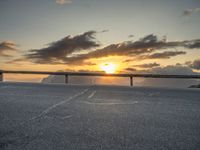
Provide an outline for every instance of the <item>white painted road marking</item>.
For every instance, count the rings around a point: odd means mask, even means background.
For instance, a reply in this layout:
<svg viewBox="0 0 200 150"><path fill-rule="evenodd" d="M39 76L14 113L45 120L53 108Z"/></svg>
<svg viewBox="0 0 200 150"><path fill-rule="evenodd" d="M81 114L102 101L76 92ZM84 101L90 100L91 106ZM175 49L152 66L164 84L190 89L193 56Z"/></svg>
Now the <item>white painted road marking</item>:
<svg viewBox="0 0 200 150"><path fill-rule="evenodd" d="M129 102L124 102L126 103L120 102L112 102L104 103L100 103L98 102L99 103L85 101L82 103L93 105L131 105L139 103L137 102L139 101Z"/></svg>
<svg viewBox="0 0 200 150"><path fill-rule="evenodd" d="M72 115L68 115L63 117L57 116L51 116L45 115L45 118L54 119L59 119L63 120L68 119L72 117Z"/></svg>
<svg viewBox="0 0 200 150"><path fill-rule="evenodd" d="M82 90L84 91L80 92L79 93L72 96L65 100L55 104L44 110L38 115L34 117L33 117L27 121L20 123L22 125L27 122L40 118L45 115L53 109L65 103L67 103L76 98L86 93L89 89L85 89L87 90Z"/></svg>
<svg viewBox="0 0 200 150"><path fill-rule="evenodd" d="M93 91L88 97L88 99L91 99L96 93L96 91Z"/></svg>

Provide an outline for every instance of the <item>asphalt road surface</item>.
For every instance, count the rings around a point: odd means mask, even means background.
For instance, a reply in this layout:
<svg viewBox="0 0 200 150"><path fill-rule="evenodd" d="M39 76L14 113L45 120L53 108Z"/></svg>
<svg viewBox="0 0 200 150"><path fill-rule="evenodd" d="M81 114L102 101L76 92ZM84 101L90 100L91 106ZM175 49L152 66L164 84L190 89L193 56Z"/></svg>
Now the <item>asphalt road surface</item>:
<svg viewBox="0 0 200 150"><path fill-rule="evenodd" d="M176 89L137 87L101 86L59 85L37 84L13 83L0 83L0 150L200 150L200 90L196 89Z"/></svg>

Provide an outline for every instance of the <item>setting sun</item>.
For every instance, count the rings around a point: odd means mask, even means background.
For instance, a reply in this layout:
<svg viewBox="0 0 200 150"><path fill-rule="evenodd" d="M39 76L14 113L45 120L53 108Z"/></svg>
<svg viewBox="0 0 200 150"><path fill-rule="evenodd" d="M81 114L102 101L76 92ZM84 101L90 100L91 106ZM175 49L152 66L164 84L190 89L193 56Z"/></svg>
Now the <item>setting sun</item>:
<svg viewBox="0 0 200 150"><path fill-rule="evenodd" d="M117 65L110 62L106 63L104 63L100 65L100 68L107 73L115 73L117 68Z"/></svg>

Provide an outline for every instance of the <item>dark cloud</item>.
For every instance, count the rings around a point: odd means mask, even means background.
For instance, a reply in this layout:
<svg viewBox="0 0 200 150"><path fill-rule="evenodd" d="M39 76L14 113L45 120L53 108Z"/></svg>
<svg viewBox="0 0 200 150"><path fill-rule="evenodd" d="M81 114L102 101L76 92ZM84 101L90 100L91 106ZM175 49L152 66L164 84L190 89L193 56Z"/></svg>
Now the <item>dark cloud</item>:
<svg viewBox="0 0 200 150"><path fill-rule="evenodd" d="M51 43L48 47L40 49L36 49L30 50L30 52L29 53L25 55L27 59L33 60L34 62L39 63L61 63L66 60L68 56L75 52L86 51L87 49L87 51L93 48L100 46L97 42L95 38L96 31L90 31L88 32L86 32L80 35L74 36L75 37L68 36L58 41Z"/></svg>
<svg viewBox="0 0 200 150"><path fill-rule="evenodd" d="M151 59L168 59L175 56L187 54L186 53L185 51L166 51L164 52L157 52L152 54L148 54L144 55L146 54L137 57L133 59L128 59L124 61L122 61L126 63L140 60ZM148 64L143 64L146 65L148 66ZM152 65L154 64L150 64L150 66ZM139 66L137 67L141 67L143 66Z"/></svg>
<svg viewBox="0 0 200 150"><path fill-rule="evenodd" d="M10 57L12 55L7 52L14 51L18 51L19 49L18 50L18 45L16 43L9 41L4 41L0 43L0 56L6 57Z"/></svg>
<svg viewBox="0 0 200 150"><path fill-rule="evenodd" d="M52 43L47 47L42 49L35 49L30 51L25 57L36 63L57 64L61 63L64 64L82 64L86 61L93 58L98 58L112 56L126 56L134 58L134 57L154 59L155 58L164 58L164 59L179 55L186 54L186 52L182 51L175 51L155 52L158 50L162 50L170 48L174 48L181 47L189 49L199 48L200 39L198 39L187 41L167 41L166 38L160 39L155 35L151 34L144 37L136 41L127 41L120 43L115 44L111 44L103 48L94 50L94 48L98 47L99 45L94 36L96 32L94 31L90 31L83 34L76 36L72 37L68 36L63 39L56 42ZM84 50L86 53L79 54ZM73 54L76 53L76 55Z"/></svg>
<svg viewBox="0 0 200 150"><path fill-rule="evenodd" d="M6 63L11 64L19 64L17 65L22 64L24 64L22 63L29 61L25 58L17 58L10 60L6 61Z"/></svg>
<svg viewBox="0 0 200 150"><path fill-rule="evenodd" d="M194 62L186 62L186 65L192 68L193 69L195 69L200 70L200 59L196 60L192 61Z"/></svg>
<svg viewBox="0 0 200 150"><path fill-rule="evenodd" d="M153 63L144 64L136 65L132 66L134 67L147 68L151 68L160 66L161 65L155 62Z"/></svg>
<svg viewBox="0 0 200 150"><path fill-rule="evenodd" d="M187 41L184 43L186 43L185 46L187 48L193 49L198 48L200 48L200 39L195 40Z"/></svg>
<svg viewBox="0 0 200 150"><path fill-rule="evenodd" d="M176 66L182 66L184 65L180 63L176 63Z"/></svg>
<svg viewBox="0 0 200 150"><path fill-rule="evenodd" d="M121 56L136 57L136 56L140 58L150 58L148 59L158 58L162 59L162 58L166 59L174 56L186 54L186 52L182 51L167 51L158 53L152 53L158 50L172 48L183 47L188 49L199 48L199 39L188 41L173 41L167 42L166 37L164 39L158 40L157 36L151 34L139 40L134 42L132 41L124 42L116 44L112 44L108 46L101 49L98 49L94 51L90 52L86 54L78 55L77 56L66 59L66 61L81 61L86 60L92 58L98 58L110 56Z"/></svg>
<svg viewBox="0 0 200 150"><path fill-rule="evenodd" d="M129 68L131 67L127 68L126 67L125 71L132 72L134 72L138 70L134 68Z"/></svg>
<svg viewBox="0 0 200 150"><path fill-rule="evenodd" d="M110 30L106 29L101 31L102 33L109 32L109 31Z"/></svg>
<svg viewBox="0 0 200 150"><path fill-rule="evenodd" d="M174 56L183 55L187 53L183 51L165 51L165 52L150 54L152 55L147 55L142 58L149 59L168 59Z"/></svg>
<svg viewBox="0 0 200 150"><path fill-rule="evenodd" d="M94 51L90 52L86 54L78 55L74 57L68 58L66 58L66 61L75 61L86 60L92 58L98 58L110 56L136 56L144 54L149 54L157 50L162 49L177 47L181 46L184 47L185 47L185 42L176 42L178 41L172 42L167 42L163 40L158 40L157 36L151 34L151 35L146 36L137 41L133 42L134 41L128 41L116 44L112 44L108 46L101 49L98 49Z"/></svg>
<svg viewBox="0 0 200 150"><path fill-rule="evenodd" d="M126 71L134 71L134 73L141 74L156 74L171 75L194 75L199 73L193 71L191 67L185 65L177 64L176 65L160 66L158 67L146 68L142 70L137 70L133 67L134 68L127 68L123 70Z"/></svg>
<svg viewBox="0 0 200 150"><path fill-rule="evenodd" d="M135 60L133 59L127 59L122 62L126 63L131 62Z"/></svg>
<svg viewBox="0 0 200 150"><path fill-rule="evenodd" d="M190 16L195 13L199 13L200 12L200 8L195 8L191 9L188 9L184 10L183 15L186 16Z"/></svg>
<svg viewBox="0 0 200 150"><path fill-rule="evenodd" d="M134 37L134 35L130 34L132 35L127 36L130 38Z"/></svg>

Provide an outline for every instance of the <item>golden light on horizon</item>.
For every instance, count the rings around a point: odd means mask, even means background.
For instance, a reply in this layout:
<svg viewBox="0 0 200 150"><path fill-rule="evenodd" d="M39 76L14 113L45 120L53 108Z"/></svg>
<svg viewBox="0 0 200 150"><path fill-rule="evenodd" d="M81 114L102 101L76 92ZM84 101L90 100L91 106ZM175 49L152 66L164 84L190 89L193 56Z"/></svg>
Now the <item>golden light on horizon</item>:
<svg viewBox="0 0 200 150"><path fill-rule="evenodd" d="M107 62L107 63L100 64L100 68L106 73L108 74L115 73L117 68L117 65L111 62Z"/></svg>

